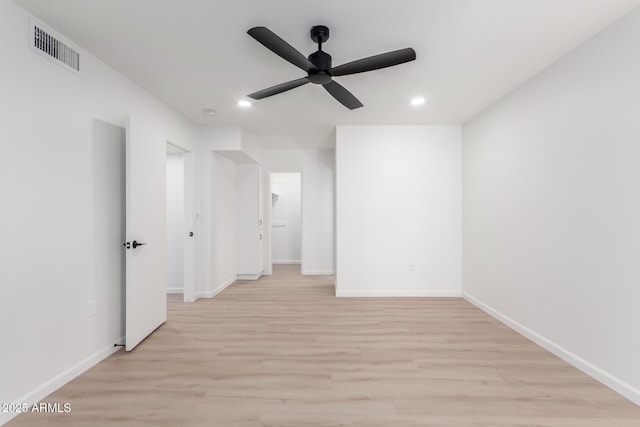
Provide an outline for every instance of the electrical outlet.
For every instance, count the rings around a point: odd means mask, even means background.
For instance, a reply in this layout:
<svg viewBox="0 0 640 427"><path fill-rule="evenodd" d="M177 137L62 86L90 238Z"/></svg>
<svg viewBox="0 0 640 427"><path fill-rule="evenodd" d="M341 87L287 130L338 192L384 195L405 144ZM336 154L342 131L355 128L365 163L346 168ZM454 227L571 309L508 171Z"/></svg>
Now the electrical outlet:
<svg viewBox="0 0 640 427"><path fill-rule="evenodd" d="M408 267L409 271L415 271L415 263L411 262L412 263L409 263Z"/></svg>
<svg viewBox="0 0 640 427"><path fill-rule="evenodd" d="M96 301L95 299L93 300L89 300L87 304L87 314L88 316L92 316L96 314Z"/></svg>

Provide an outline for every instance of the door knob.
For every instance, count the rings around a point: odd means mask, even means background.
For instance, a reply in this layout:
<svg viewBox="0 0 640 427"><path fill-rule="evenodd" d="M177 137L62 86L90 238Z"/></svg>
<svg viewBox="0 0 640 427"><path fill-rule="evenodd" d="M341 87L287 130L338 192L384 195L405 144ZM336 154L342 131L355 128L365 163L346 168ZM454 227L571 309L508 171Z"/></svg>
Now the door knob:
<svg viewBox="0 0 640 427"><path fill-rule="evenodd" d="M189 232L189 237L193 237L194 233L193 232Z"/></svg>
<svg viewBox="0 0 640 427"><path fill-rule="evenodd" d="M138 247L138 246L142 246L147 244L145 243L137 242L135 239L132 244L132 246L134 249Z"/></svg>

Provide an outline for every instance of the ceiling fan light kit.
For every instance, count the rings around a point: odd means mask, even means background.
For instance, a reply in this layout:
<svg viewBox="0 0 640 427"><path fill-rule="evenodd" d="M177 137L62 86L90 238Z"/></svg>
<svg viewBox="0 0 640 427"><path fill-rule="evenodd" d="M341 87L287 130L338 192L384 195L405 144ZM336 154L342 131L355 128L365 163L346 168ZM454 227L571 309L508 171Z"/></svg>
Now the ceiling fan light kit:
<svg viewBox="0 0 640 427"><path fill-rule="evenodd" d="M283 83L248 95L250 98L258 100L290 90L308 83L320 84L338 101L346 107L352 110L364 106L361 102L345 88L333 80L333 76L341 76L376 70L415 60L417 55L411 47L369 57L350 62L333 68L331 55L322 50L322 46L329 38L329 27L318 25L311 28L310 35L312 40L318 44L318 50L306 57L274 33L265 27L255 27L248 30L249 35L276 54L307 73L306 77Z"/></svg>

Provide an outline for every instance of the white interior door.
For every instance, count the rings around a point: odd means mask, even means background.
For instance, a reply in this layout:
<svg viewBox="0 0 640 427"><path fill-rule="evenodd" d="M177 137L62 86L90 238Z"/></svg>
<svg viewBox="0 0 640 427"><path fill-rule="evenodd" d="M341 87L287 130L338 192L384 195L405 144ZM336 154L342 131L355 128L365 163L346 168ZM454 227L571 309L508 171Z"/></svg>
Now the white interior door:
<svg viewBox="0 0 640 427"><path fill-rule="evenodd" d="M131 350L162 324L166 321L167 310L166 293L166 260L167 248L166 225L166 139L129 116L127 125L126 142L126 232L128 248L126 252L126 338L125 347L127 351Z"/></svg>

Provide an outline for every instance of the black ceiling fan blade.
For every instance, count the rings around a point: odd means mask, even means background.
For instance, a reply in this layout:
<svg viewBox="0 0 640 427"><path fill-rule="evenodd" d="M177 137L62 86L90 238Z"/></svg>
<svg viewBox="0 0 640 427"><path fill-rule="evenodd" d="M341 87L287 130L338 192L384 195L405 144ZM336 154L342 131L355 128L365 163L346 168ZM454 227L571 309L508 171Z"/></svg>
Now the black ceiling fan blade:
<svg viewBox="0 0 640 427"><path fill-rule="evenodd" d="M329 72L334 76L340 76L370 71L397 65L417 59L416 58L416 52L411 48L406 48L369 57L354 61L332 68Z"/></svg>
<svg viewBox="0 0 640 427"><path fill-rule="evenodd" d="M255 92L247 96L255 100L261 99L281 93L295 88L303 85L309 83L309 81L307 77L302 78L280 84L271 87L260 91Z"/></svg>
<svg viewBox="0 0 640 427"><path fill-rule="evenodd" d="M311 62L302 54L277 35L265 27L255 27L250 29L247 33L260 43L284 59L305 71L308 71L315 68Z"/></svg>
<svg viewBox="0 0 640 427"><path fill-rule="evenodd" d="M346 107L352 110L358 108L362 107L363 105L354 95L342 86L334 81L332 81L322 86L332 95L332 96Z"/></svg>

